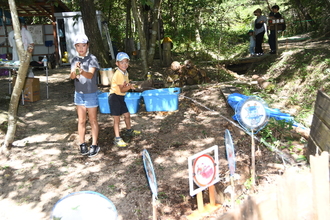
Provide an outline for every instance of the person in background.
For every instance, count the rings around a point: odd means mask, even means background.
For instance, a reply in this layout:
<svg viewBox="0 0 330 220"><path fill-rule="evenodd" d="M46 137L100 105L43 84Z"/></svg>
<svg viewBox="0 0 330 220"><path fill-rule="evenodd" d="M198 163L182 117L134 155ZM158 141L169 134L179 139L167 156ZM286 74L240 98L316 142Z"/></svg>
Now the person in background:
<svg viewBox="0 0 330 220"><path fill-rule="evenodd" d="M24 49L26 51L29 45L34 46L34 42L32 36L32 34L27 30L26 25L24 22L25 21L20 20L20 24L22 40ZM17 48L14 34L14 30L12 30L8 35L9 45L13 48L12 51L12 59L15 63L15 61L19 61L19 57L17 52Z"/></svg>
<svg viewBox="0 0 330 220"><path fill-rule="evenodd" d="M140 134L142 132L132 129L131 127L130 114L124 99L126 92L131 89L135 90L134 84L129 84L129 76L127 70L129 63L130 58L127 54L123 52L119 52L116 57L116 62L117 68L113 76L111 83L110 93L108 98L110 109L111 114L114 119L114 134L115 132L114 144L119 147L124 147L128 146L120 136L120 129L119 127L121 114L124 116L124 121L126 126L126 130L125 135L132 136Z"/></svg>
<svg viewBox="0 0 330 220"><path fill-rule="evenodd" d="M249 50L250 56L255 56L255 39L254 32L253 30L249 30L248 32L249 38L249 42L250 42L249 46Z"/></svg>
<svg viewBox="0 0 330 220"><path fill-rule="evenodd" d="M256 55L259 56L263 55L263 51L262 46L264 35L267 29L266 23L267 25L267 19L266 17L262 15L262 12L260 8L259 8L254 11L254 14L257 18L255 20L254 30L256 42L255 51Z"/></svg>
<svg viewBox="0 0 330 220"><path fill-rule="evenodd" d="M80 146L80 153L83 155L87 155L90 157L96 156L100 150L100 148L98 145L98 140L99 128L97 119L98 107L98 101L97 70L100 68L98 62L97 58L93 55L89 53L89 44L88 39L86 35L77 35L74 40L74 46L78 54L78 55L73 58L71 62L71 67L70 78L74 80L75 89L74 98L74 102L77 108L78 120L78 131ZM85 142L86 124L87 114L91 126L92 140L92 144L89 148Z"/></svg>
<svg viewBox="0 0 330 220"><path fill-rule="evenodd" d="M25 21L20 19L20 25L22 41L24 50L26 51L30 45L34 48L34 43L33 38L31 32L27 30L26 26ZM12 61L14 62L19 61L19 55L18 55L16 43L14 30L13 29L10 33L9 31L8 38L9 44L12 48ZM28 77L34 77L33 71L31 66L28 71Z"/></svg>
<svg viewBox="0 0 330 220"><path fill-rule="evenodd" d="M270 48L270 54L276 54L276 36L275 29L270 29L270 31L268 37L268 41ZM282 16L279 12L279 7L278 5L274 5L273 7L272 5L271 12L269 14L269 18L270 20L274 19L278 19L282 18Z"/></svg>

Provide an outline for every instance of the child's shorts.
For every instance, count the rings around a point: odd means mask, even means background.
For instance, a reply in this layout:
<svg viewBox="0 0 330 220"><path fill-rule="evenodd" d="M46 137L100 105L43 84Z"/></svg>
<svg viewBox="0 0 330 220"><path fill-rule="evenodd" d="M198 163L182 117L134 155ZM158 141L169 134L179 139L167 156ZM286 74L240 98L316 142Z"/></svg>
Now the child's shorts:
<svg viewBox="0 0 330 220"><path fill-rule="evenodd" d="M128 112L128 109L125 100L124 101L125 96L118 95L114 93L111 93L108 98L110 110L112 116L119 116L123 114Z"/></svg>
<svg viewBox="0 0 330 220"><path fill-rule="evenodd" d="M98 107L98 92L92 93L88 93L86 94L75 92L74 97L74 101L75 105L85 106L87 108L93 108Z"/></svg>

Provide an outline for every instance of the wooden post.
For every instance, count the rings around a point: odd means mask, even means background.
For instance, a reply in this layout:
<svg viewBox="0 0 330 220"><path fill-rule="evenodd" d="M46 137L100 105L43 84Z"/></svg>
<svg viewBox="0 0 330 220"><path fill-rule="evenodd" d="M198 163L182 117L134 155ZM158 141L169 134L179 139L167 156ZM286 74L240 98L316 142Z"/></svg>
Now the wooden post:
<svg viewBox="0 0 330 220"><path fill-rule="evenodd" d="M278 26L276 22L275 27L275 39L276 51L276 55L278 55L278 35L277 37Z"/></svg>
<svg viewBox="0 0 330 220"><path fill-rule="evenodd" d="M171 42L166 42L164 43L163 44L163 61L165 62L163 62L165 66L169 66L170 65L172 61L171 56Z"/></svg>
<svg viewBox="0 0 330 220"><path fill-rule="evenodd" d="M201 213L204 209L203 196L203 194L204 193L200 192L198 193L197 194L197 203L198 209Z"/></svg>

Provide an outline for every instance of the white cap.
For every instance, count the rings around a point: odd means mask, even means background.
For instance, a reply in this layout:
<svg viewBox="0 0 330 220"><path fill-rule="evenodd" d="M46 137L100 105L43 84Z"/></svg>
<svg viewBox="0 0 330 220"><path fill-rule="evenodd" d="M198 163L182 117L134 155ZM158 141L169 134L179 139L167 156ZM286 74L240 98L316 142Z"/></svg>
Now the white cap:
<svg viewBox="0 0 330 220"><path fill-rule="evenodd" d="M88 43L88 37L84 34L80 34L82 35L77 35L74 39L74 45L76 45L78 43Z"/></svg>

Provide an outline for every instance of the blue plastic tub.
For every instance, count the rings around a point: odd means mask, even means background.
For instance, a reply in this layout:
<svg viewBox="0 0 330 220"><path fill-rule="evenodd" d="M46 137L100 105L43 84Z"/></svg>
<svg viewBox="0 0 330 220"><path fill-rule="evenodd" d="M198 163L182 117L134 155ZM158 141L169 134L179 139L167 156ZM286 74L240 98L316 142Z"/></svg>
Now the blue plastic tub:
<svg viewBox="0 0 330 220"><path fill-rule="evenodd" d="M132 114L136 114L138 111L140 106L140 102L142 97L142 93L132 92L127 92L124 99L128 109L131 115Z"/></svg>
<svg viewBox="0 0 330 220"><path fill-rule="evenodd" d="M180 92L180 88L174 87L176 88L167 88L151 90L147 90L141 93L144 100L146 108L146 111L174 111L178 109L179 96Z"/></svg>
<svg viewBox="0 0 330 220"><path fill-rule="evenodd" d="M106 93L101 93L98 95L99 107L100 113L105 114L110 114L110 109L108 101L108 98L109 92L104 92Z"/></svg>

